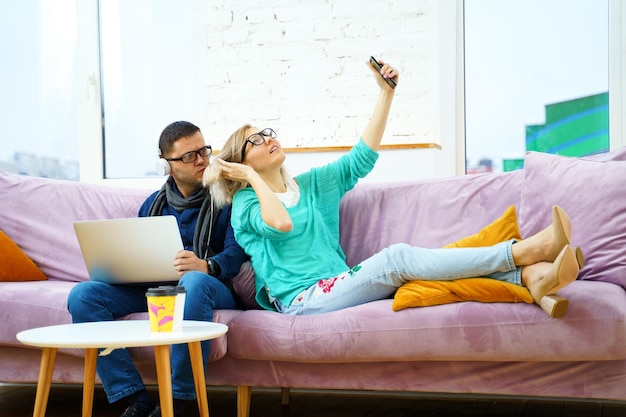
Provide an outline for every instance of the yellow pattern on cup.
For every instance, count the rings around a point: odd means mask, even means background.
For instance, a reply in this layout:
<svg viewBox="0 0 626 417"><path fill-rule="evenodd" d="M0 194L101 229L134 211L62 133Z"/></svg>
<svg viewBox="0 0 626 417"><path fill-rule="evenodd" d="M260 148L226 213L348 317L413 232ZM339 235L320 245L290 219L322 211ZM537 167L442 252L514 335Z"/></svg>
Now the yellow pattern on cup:
<svg viewBox="0 0 626 417"><path fill-rule="evenodd" d="M152 332L171 332L173 325L173 319L175 307L176 292L166 288L150 288L146 293L150 325Z"/></svg>

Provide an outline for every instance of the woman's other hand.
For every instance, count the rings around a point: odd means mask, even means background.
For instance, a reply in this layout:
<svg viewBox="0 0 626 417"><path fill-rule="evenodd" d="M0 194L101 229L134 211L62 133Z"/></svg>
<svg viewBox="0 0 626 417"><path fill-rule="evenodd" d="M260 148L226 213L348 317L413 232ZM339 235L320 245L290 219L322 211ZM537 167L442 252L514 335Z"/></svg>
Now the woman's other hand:
<svg viewBox="0 0 626 417"><path fill-rule="evenodd" d="M378 60L378 64L382 65L380 71L368 62L367 64L370 69L375 76L375 79L378 85L382 89L391 91L395 90L384 80L388 78L393 80L397 86L399 78L399 71L395 68L381 60Z"/></svg>
<svg viewBox="0 0 626 417"><path fill-rule="evenodd" d="M218 158L213 161L221 166L221 175L225 178L234 181L238 182L251 183L251 176L257 173L249 166L244 164L238 163L228 162Z"/></svg>

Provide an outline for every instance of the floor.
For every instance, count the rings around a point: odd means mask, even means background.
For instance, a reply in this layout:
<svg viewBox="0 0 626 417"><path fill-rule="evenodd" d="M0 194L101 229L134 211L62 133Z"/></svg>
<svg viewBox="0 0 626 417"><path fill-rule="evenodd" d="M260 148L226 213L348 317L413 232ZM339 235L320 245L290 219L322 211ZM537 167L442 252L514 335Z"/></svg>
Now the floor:
<svg viewBox="0 0 626 417"><path fill-rule="evenodd" d="M253 390L250 417L409 417L434 416L547 417L626 417L626 402L564 401L556 399L500 398L483 397L431 396L408 394L318 391L292 390L290 405L281 406L281 394L279 390ZM5 417L32 417L36 385L6 385L0 384L0 416ZM82 389L79 385L52 386L46 413L47 417L81 416ZM236 417L236 394L234 388L212 389L208 390L210 417ZM123 403L109 405L101 388L96 386L93 417L118 417L124 409ZM197 417L199 413L196 406L187 406L184 417ZM151 388L150 392L156 397L156 390Z"/></svg>

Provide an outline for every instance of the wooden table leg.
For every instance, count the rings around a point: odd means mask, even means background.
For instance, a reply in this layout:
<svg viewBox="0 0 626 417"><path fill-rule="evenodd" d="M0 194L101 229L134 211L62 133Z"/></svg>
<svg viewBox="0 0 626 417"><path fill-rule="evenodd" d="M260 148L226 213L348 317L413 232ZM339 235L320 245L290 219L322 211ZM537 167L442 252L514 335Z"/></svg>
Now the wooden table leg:
<svg viewBox="0 0 626 417"><path fill-rule="evenodd" d="M33 413L33 417L44 417L48 400L52 377L57 354L57 348L51 348L47 347L43 349L37 386L35 404Z"/></svg>
<svg viewBox="0 0 626 417"><path fill-rule="evenodd" d="M84 378L83 389L82 417L91 417L92 415L93 408L94 390L98 349L96 348L87 348L85 351Z"/></svg>
<svg viewBox="0 0 626 417"><path fill-rule="evenodd" d="M170 354L170 347L167 345L162 345L160 346L154 346L157 375L157 379L162 417L174 417L173 407L171 373Z"/></svg>
<svg viewBox="0 0 626 417"><path fill-rule="evenodd" d="M288 387L281 387L281 404L284 406L286 406L290 404L290 388Z"/></svg>
<svg viewBox="0 0 626 417"><path fill-rule="evenodd" d="M188 346L196 391L198 406L200 414L200 417L209 417L208 402L206 389L205 370L203 365L201 347L200 342L189 342Z"/></svg>
<svg viewBox="0 0 626 417"><path fill-rule="evenodd" d="M237 387L237 417L249 417L250 406L251 394L251 388L252 387L248 386L241 385Z"/></svg>

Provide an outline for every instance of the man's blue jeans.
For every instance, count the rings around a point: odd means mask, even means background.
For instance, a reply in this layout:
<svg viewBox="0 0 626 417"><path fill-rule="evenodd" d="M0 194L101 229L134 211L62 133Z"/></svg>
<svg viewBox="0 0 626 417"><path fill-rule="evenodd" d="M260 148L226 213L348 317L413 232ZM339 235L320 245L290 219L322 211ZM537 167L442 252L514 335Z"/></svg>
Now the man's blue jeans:
<svg viewBox="0 0 626 417"><path fill-rule="evenodd" d="M68 297L68 308L74 323L105 321L111 321L131 313L148 311L145 295L147 288L157 285L114 285L93 281L86 281L78 284L72 289ZM200 272L192 271L184 274L178 284L184 286L187 292L185 305L184 320L213 321L213 309L231 309L237 307L232 291L218 279ZM102 382L109 401L113 402L146 388L126 349L116 349L108 355L97 357L97 372ZM172 345L171 361L173 398L184 400L191 400L196 398L195 388L187 344ZM209 352L209 341L201 342L203 363L205 370Z"/></svg>

